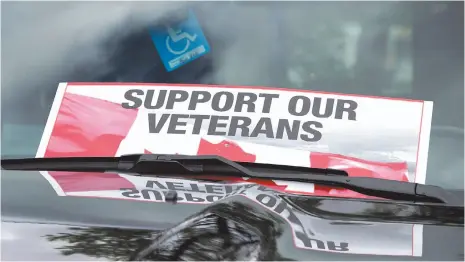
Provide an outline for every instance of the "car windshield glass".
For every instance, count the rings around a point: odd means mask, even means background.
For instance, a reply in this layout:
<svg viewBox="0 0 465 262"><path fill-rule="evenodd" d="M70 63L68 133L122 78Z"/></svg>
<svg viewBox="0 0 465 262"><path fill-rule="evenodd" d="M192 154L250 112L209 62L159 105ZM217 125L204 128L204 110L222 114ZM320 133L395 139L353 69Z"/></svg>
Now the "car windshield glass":
<svg viewBox="0 0 465 262"><path fill-rule="evenodd" d="M434 105L429 151L426 183L451 188L463 188L464 169L463 140L464 111L463 52L463 2L241 2L229 1L225 2L153 2L128 3L124 2L50 2L46 3L24 2L2 3L2 117L1 121L2 135L1 148L3 156L35 156L54 97L59 82L136 82L267 86L335 92L341 93L414 99L433 101ZM193 11L203 29L211 49L208 54L173 71L166 70L150 36L150 29L189 14L186 10ZM172 29L173 39L187 37Z"/></svg>

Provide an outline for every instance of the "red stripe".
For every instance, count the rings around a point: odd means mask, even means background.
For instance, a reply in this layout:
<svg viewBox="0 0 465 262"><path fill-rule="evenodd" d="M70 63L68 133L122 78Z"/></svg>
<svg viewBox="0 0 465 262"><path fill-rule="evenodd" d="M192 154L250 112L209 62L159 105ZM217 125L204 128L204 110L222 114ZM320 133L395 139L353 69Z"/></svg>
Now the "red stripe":
<svg viewBox="0 0 465 262"><path fill-rule="evenodd" d="M144 154L154 154L146 149L144 149Z"/></svg>
<svg viewBox="0 0 465 262"><path fill-rule="evenodd" d="M424 112L424 101L422 104L421 117L420 122L418 139L417 148L416 157L415 168L414 181L416 181L417 175L418 166L419 154L421 148L420 147L421 137L422 131L422 127Z"/></svg>
<svg viewBox="0 0 465 262"><path fill-rule="evenodd" d="M369 177L380 178L403 181L408 181L408 179L405 175L407 170L407 163L403 162L383 162L369 161L337 154L313 152L310 155L310 159L311 167L318 168L327 168L342 169L348 172L350 176L357 177ZM347 166L347 168L341 168L341 166Z"/></svg>
<svg viewBox="0 0 465 262"><path fill-rule="evenodd" d="M84 96L66 93L59 110L57 118L51 134L50 140L44 156L47 157L86 156L115 156L121 142L127 135L137 116L137 110L130 110L122 108L119 104ZM113 190L125 187L133 187L133 184L116 174L88 173L58 172L49 172L52 177L60 184L64 192L102 190Z"/></svg>
<svg viewBox="0 0 465 262"><path fill-rule="evenodd" d="M256 162L256 155L245 152L239 145L233 142L224 140L217 144L215 144L203 139L201 139L198 150L197 155L216 155L221 156L234 161L247 162Z"/></svg>

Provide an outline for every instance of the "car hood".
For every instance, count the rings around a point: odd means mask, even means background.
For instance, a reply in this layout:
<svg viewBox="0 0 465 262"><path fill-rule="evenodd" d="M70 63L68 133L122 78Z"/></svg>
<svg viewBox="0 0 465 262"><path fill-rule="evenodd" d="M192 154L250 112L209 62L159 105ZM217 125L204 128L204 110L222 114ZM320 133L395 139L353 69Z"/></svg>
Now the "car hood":
<svg viewBox="0 0 465 262"><path fill-rule="evenodd" d="M59 196L39 172L2 171L2 231L1 236L2 260L184 260L463 260L463 208L457 208L405 203L396 203L363 199L343 199L309 196L297 196L253 186L244 189L239 193L209 203L180 202L176 204L163 201L136 201L90 197Z"/></svg>

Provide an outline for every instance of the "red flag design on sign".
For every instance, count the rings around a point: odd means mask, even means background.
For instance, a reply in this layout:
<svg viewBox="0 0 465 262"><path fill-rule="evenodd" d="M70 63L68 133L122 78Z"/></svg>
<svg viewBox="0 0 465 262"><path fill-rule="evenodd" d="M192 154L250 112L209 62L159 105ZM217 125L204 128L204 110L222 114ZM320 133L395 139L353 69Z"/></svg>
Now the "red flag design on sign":
<svg viewBox="0 0 465 262"><path fill-rule="evenodd" d="M198 150L197 155L216 155L224 157L233 161L248 162L256 162L256 155L245 152L238 144L231 141L224 140L217 144L211 143L205 139L201 139Z"/></svg>
<svg viewBox="0 0 465 262"><path fill-rule="evenodd" d="M369 161L337 154L313 152L310 155L310 159L311 167L318 168L322 168L341 169L347 171L351 177L366 177L381 178L402 181L409 181L406 176L407 168L407 163L403 162L383 162Z"/></svg>
<svg viewBox="0 0 465 262"><path fill-rule="evenodd" d="M125 109L119 104L99 99L69 93L65 93L44 157L87 156L115 156L121 143L127 136L136 119L138 111ZM347 171L350 176L376 177L396 180L407 181L406 173L407 169L406 163L387 163L370 161L334 154L313 152L309 154L311 167L342 169ZM117 174L62 172L49 172L52 177L59 183L64 192L69 192L107 190L115 190L134 187L132 183ZM197 155L219 155L234 161L249 162L256 162L258 154L267 154L266 150L258 152L247 152L236 142L224 140L219 143L213 143L201 138L197 151ZM314 194L324 196L356 197L367 198L364 195L348 190L315 185ZM247 180L240 178L231 178L232 181L254 182L279 190L287 191L285 185L279 185L271 180ZM145 149L143 153L150 154L149 150Z"/></svg>
<svg viewBox="0 0 465 262"><path fill-rule="evenodd" d="M118 104L94 98L67 93L64 97L58 113L44 157L66 157L71 156L75 157L94 156L115 156L121 141L125 138L136 118L137 114L137 110L132 110L124 109ZM132 187L134 185L117 174L113 174L68 172L48 172L60 185L64 192L91 191L96 190L108 190Z"/></svg>

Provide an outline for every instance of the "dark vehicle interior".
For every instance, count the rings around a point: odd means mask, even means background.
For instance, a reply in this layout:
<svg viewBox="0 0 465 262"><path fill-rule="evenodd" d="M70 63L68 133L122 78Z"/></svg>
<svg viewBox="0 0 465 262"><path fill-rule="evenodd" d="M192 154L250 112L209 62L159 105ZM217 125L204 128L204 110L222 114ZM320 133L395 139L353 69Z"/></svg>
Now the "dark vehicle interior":
<svg viewBox="0 0 465 262"><path fill-rule="evenodd" d="M433 101L434 105L428 169L427 183L452 188L462 188L464 175L463 129L464 123L464 86L463 77L464 67L463 2L398 2L362 3L278 2L262 3L200 2L191 5L202 25L211 47L210 53L172 72L165 70L147 31L154 23L136 27L129 33L122 33L124 28L117 28L98 44L105 57L105 65L79 63L59 73L56 77L34 82L34 75L25 74L23 83L30 85L26 92L23 86L14 86L13 74L3 71L2 96L2 155L34 156L59 82L135 82L215 84L274 86L415 99ZM356 55L345 59L345 65L333 56L341 45L332 41L338 33L333 31L331 22L340 24L357 19L365 27L355 45ZM21 53L14 52L7 47L2 48L2 64L7 64ZM358 27L348 24L346 31L357 35ZM176 15L169 14L159 19L157 23L165 19L176 19ZM328 51L328 47L335 46L333 51ZM304 54L312 54L303 60ZM295 17L310 17L302 20ZM389 40L397 35L397 40ZM399 25L393 29L392 24Z"/></svg>

